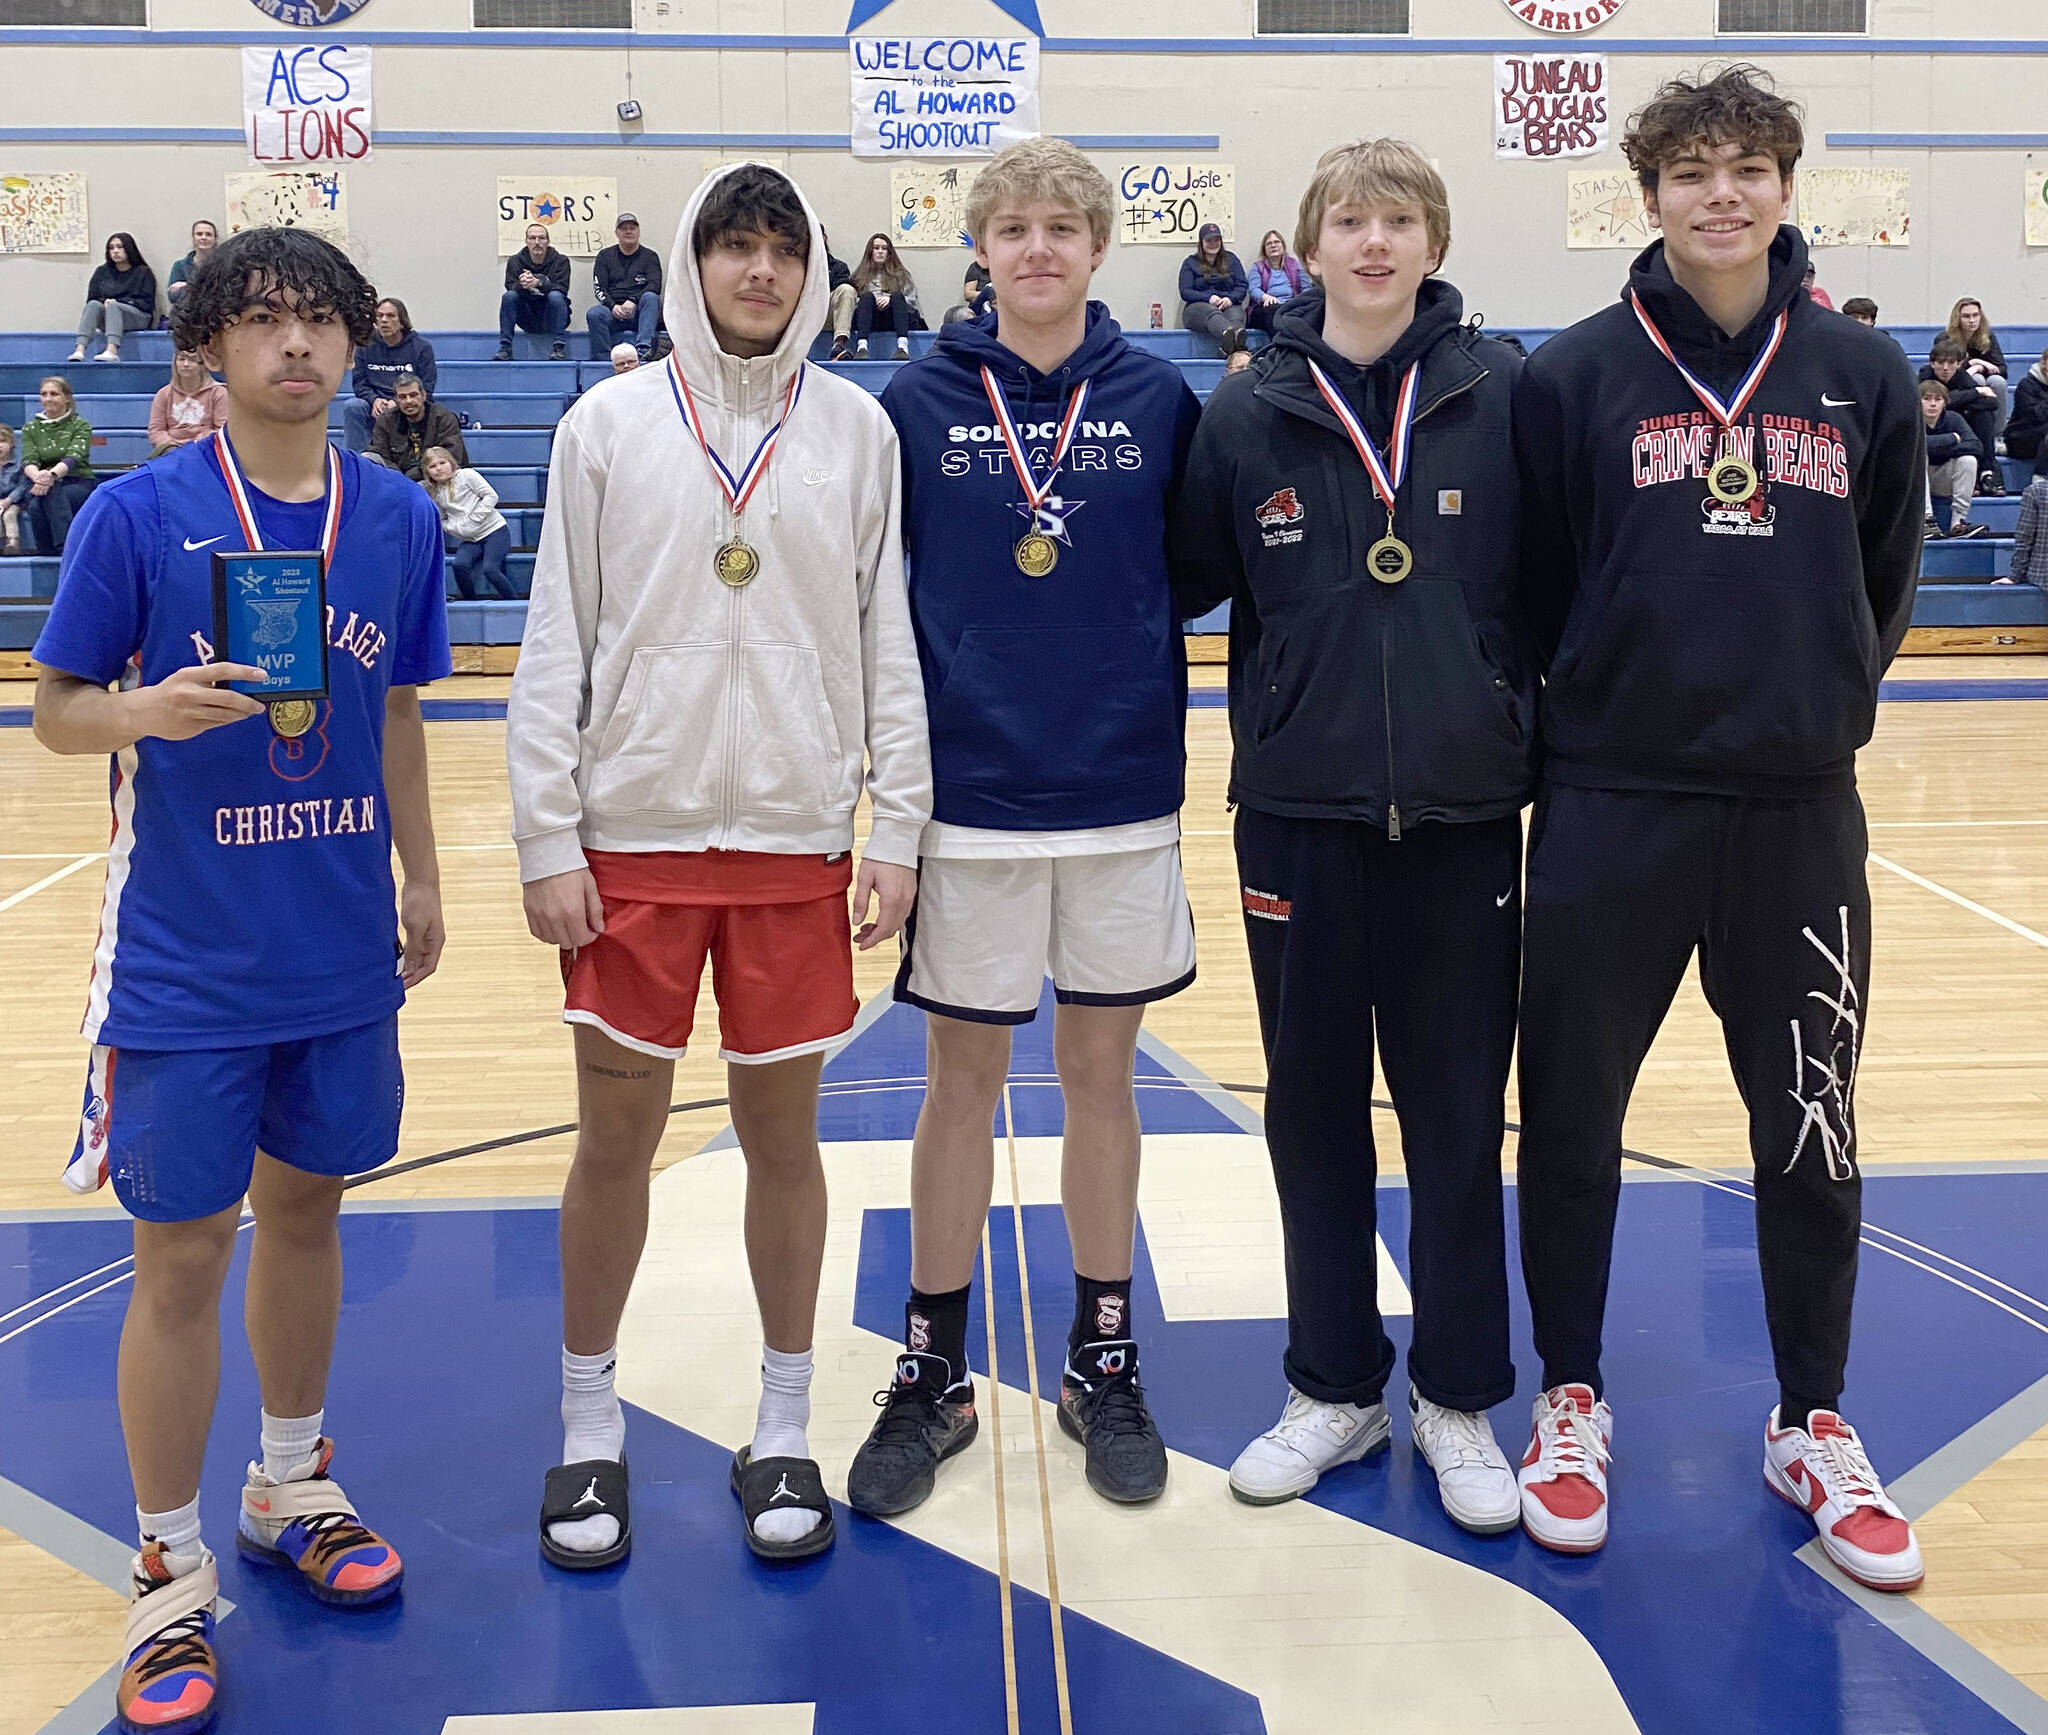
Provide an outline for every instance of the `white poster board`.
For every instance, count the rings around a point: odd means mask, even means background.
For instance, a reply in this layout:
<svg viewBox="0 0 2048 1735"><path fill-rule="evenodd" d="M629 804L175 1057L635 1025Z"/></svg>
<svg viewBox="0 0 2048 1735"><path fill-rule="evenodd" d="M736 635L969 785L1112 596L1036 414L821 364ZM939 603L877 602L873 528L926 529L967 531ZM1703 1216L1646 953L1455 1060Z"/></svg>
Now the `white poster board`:
<svg viewBox="0 0 2048 1735"><path fill-rule="evenodd" d="M302 165L337 166L369 160L373 153L372 62L370 47L328 42L266 46L243 45L242 54L243 138L251 163L275 167Z"/></svg>
<svg viewBox="0 0 2048 1735"><path fill-rule="evenodd" d="M966 201L979 171L974 165L901 164L891 168L891 232L896 247L957 249L973 245L965 224Z"/></svg>
<svg viewBox="0 0 2048 1735"><path fill-rule="evenodd" d="M1851 166L1847 167L1807 167L1799 171L1796 184L1799 224L1810 248L1852 245L1903 247L1910 245L1910 171L1904 168Z"/></svg>
<svg viewBox="0 0 2048 1735"><path fill-rule="evenodd" d="M236 171L225 176L226 234L262 227L297 227L311 230L344 249L348 243L348 215L345 173L337 170Z"/></svg>
<svg viewBox="0 0 2048 1735"><path fill-rule="evenodd" d="M1548 159L1590 155L1606 149L1609 139L1609 92L1606 55L1601 54L1495 55L1493 114L1496 158Z"/></svg>
<svg viewBox="0 0 2048 1735"><path fill-rule="evenodd" d="M2048 163L2029 155L2025 167L2025 207L2023 228L2024 244L2029 247L2048 247Z"/></svg>
<svg viewBox="0 0 2048 1735"><path fill-rule="evenodd" d="M618 200L616 178L567 176L499 176L496 183L496 248L504 259L525 246L525 230L536 221L548 229L552 247L571 258L590 258L614 243Z"/></svg>
<svg viewBox="0 0 2048 1735"><path fill-rule="evenodd" d="M1202 226L1213 222L1221 229L1227 245L1235 236L1235 169L1231 164L1151 160L1121 164L1111 174L1118 201L1113 233L1124 244L1164 244L1194 251Z"/></svg>
<svg viewBox="0 0 2048 1735"><path fill-rule="evenodd" d="M87 177L81 172L0 174L0 253L89 253L92 246L88 222Z"/></svg>
<svg viewBox="0 0 2048 1735"><path fill-rule="evenodd" d="M1567 180L1566 243L1568 249L1625 249L1638 252L1658 237L1644 206L1640 184L1633 170L1623 169L1605 172L1572 173Z"/></svg>
<svg viewBox="0 0 2048 1735"><path fill-rule="evenodd" d="M859 158L945 157L992 157L1011 144L1039 135L1039 44L1037 38L907 38L850 36L852 151Z"/></svg>

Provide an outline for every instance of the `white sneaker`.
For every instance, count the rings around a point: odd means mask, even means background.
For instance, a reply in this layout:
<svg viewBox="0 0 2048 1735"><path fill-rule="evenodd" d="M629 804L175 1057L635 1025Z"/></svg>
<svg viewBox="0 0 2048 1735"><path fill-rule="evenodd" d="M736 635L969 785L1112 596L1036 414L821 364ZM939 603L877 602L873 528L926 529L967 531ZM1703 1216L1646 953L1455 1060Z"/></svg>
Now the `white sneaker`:
<svg viewBox="0 0 2048 1735"><path fill-rule="evenodd" d="M1282 1504L1313 1489L1325 1471L1362 1458L1388 1441L1392 1424L1383 1403L1366 1406L1321 1402L1292 1390L1277 1426L1251 1442L1233 1464L1229 1479L1232 1493L1240 1502L1258 1506Z"/></svg>
<svg viewBox="0 0 2048 1735"><path fill-rule="evenodd" d="M1837 1567L1857 1582L1877 1591L1903 1592L1919 1586L1925 1573L1912 1527L1886 1493L1854 1429L1831 1410L1813 1410L1807 1429L1778 1427L1778 1411L1774 1407L1766 1428L1764 1474L1771 1488L1813 1518L1823 1550Z"/></svg>
<svg viewBox="0 0 2048 1735"><path fill-rule="evenodd" d="M857 344L855 358L859 360L869 360L869 346L866 340L862 340Z"/></svg>
<svg viewBox="0 0 2048 1735"><path fill-rule="evenodd" d="M1612 1411L1604 1401L1595 1399L1588 1385L1572 1384L1546 1390L1535 1399L1531 1442L1518 1475L1522 1523L1533 1540L1560 1553L1593 1553L1605 1543L1607 1531L1607 1465L1611 1457Z"/></svg>
<svg viewBox="0 0 2048 1735"><path fill-rule="evenodd" d="M1496 1442L1487 1415L1445 1409L1420 1396L1411 1383L1409 1399L1413 1439L1437 1477L1440 1499L1447 1515L1462 1528L1479 1535L1501 1534L1517 1527L1521 1516L1521 1501L1516 1476Z"/></svg>
<svg viewBox="0 0 2048 1735"><path fill-rule="evenodd" d="M907 338L898 338L895 353L898 360L909 358L910 350Z"/></svg>

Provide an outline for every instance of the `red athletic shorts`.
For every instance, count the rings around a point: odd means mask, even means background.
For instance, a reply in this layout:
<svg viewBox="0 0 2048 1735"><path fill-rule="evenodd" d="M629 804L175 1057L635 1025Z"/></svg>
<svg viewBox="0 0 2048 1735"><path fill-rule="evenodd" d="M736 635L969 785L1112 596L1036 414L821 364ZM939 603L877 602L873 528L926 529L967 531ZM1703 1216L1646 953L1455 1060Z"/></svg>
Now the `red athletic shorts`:
<svg viewBox="0 0 2048 1735"><path fill-rule="evenodd" d="M687 1046L706 957L712 964L723 1060L762 1064L822 1050L845 1036L859 1010L853 987L848 891L852 858L719 851L687 853L587 853L604 910L605 930L593 944L560 954L566 991L565 1022L591 1024L622 1045L660 1058L678 1058Z"/></svg>

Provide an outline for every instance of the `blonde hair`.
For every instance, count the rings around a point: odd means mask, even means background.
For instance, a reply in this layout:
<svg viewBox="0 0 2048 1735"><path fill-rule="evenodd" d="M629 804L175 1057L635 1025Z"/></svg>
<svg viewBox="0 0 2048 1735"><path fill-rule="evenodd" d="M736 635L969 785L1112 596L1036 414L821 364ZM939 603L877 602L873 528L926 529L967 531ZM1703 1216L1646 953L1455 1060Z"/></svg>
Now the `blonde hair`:
<svg viewBox="0 0 2048 1735"><path fill-rule="evenodd" d="M52 375L40 379L38 387L38 396L42 389L53 385L59 389L63 396L67 414L76 413L75 395L69 381L63 377Z"/></svg>
<svg viewBox="0 0 2048 1735"><path fill-rule="evenodd" d="M1321 156L1299 206L1293 251L1304 263L1317 250L1322 222L1330 209L1338 205L1410 204L1422 209L1430 245L1437 252L1439 269L1448 252L1451 236L1448 194L1440 174L1415 146L1400 139L1380 138L1334 147Z"/></svg>
<svg viewBox="0 0 2048 1735"><path fill-rule="evenodd" d="M454 471L459 473L462 467L451 451L444 447L436 445L425 448L421 456L421 475L430 495L439 500L442 490L452 485L453 475L446 484L436 484L427 480L428 467L436 457L446 459Z"/></svg>
<svg viewBox="0 0 2048 1735"><path fill-rule="evenodd" d="M1085 213L1094 244L1101 245L1110 238L1114 217L1114 192L1108 179L1076 146L1060 138L1038 137L1009 146L982 169L969 194L964 214L965 229L978 245L988 223L1000 208L1014 208L1040 200Z"/></svg>
<svg viewBox="0 0 2048 1735"><path fill-rule="evenodd" d="M1995 335L1978 297L1964 296L1954 304L1943 334L1964 347L1966 355L1984 356L1988 352ZM1979 314L1979 323L1974 333L1964 333L1960 323L1961 312L1966 307L1977 307Z"/></svg>

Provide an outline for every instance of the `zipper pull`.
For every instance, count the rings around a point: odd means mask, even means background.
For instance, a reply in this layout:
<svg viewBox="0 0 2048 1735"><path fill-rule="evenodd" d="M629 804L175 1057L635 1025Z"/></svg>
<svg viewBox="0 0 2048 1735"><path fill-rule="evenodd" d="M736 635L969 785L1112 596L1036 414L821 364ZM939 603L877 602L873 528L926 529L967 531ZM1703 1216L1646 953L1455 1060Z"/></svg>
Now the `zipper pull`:
<svg viewBox="0 0 2048 1735"><path fill-rule="evenodd" d="M1397 842L1401 840L1402 834L1398 805L1390 802L1388 812L1387 834L1390 842Z"/></svg>

